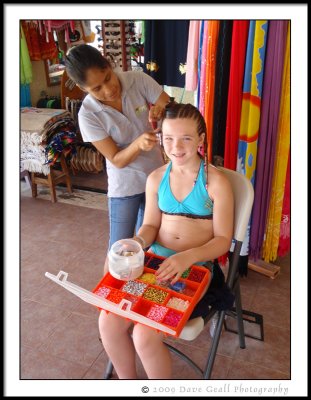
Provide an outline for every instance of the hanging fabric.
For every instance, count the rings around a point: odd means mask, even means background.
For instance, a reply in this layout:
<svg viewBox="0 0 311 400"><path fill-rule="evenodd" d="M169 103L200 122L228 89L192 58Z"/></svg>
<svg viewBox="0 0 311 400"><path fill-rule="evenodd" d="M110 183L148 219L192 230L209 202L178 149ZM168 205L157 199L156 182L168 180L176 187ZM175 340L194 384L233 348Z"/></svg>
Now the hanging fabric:
<svg viewBox="0 0 311 400"><path fill-rule="evenodd" d="M263 244L263 255L265 262L273 261L277 258L278 252L278 247L282 248L281 253L284 255L289 248L289 229L285 229L289 226L289 207L286 206L289 201L289 192L286 196L285 184L287 179L286 175L289 174L290 140L290 32L287 21L278 21L286 25L287 33L286 46L282 85L281 102L278 123L278 132L276 152L276 160L273 175L272 187L267 222L265 232L265 240ZM282 215L284 207L285 203L285 214Z"/></svg>
<svg viewBox="0 0 311 400"><path fill-rule="evenodd" d="M185 89L191 91L196 90L198 81L198 61L199 43L199 39L200 21L196 20L194 21L190 21L189 28L189 32L187 54L186 68L185 85Z"/></svg>
<svg viewBox="0 0 311 400"><path fill-rule="evenodd" d="M205 97L205 110L204 115L206 124L207 132L207 139L208 147L207 151L208 157L208 162L212 163L212 154L213 132L213 121L214 99L215 77L216 60L219 30L219 21L208 21L207 44L206 67L206 74Z"/></svg>
<svg viewBox="0 0 311 400"><path fill-rule="evenodd" d="M274 20L269 22L269 29L267 37L267 42L263 88L263 95L261 104L260 121L260 127L258 141L258 148L256 172L256 176L254 184L254 205L253 203L249 253L250 257L256 260L260 257L260 252L263 242L266 225L267 215L270 199L273 172L278 160L276 157L276 147L278 131L278 123L282 83L282 75L283 71L287 29L287 21L276 21ZM276 194L273 190L272 197ZM286 167L284 173L285 178Z"/></svg>
<svg viewBox="0 0 311 400"><path fill-rule="evenodd" d="M29 84L32 82L33 75L32 74L32 66L29 54L26 40L22 26L20 26L20 82L22 85Z"/></svg>
<svg viewBox="0 0 311 400"><path fill-rule="evenodd" d="M145 27L144 62L144 71L155 79L159 84L168 86L181 87L185 87L185 67L187 56L187 49L189 29L189 20L145 20Z"/></svg>
<svg viewBox="0 0 311 400"><path fill-rule="evenodd" d="M212 159L215 166L216 163L215 156L220 156L222 159L222 166L223 164L225 140L228 91L230 67L231 44L232 40L232 29L233 21L220 20L218 43L217 50L215 79L214 100L213 127L213 133L212 154L213 158Z"/></svg>
<svg viewBox="0 0 311 400"><path fill-rule="evenodd" d="M58 32L59 31L65 31L65 41L68 45L70 43L70 39L69 34L74 32L75 28L75 21L73 20L43 20L43 25L47 28L47 32L52 32L52 29Z"/></svg>
<svg viewBox="0 0 311 400"><path fill-rule="evenodd" d="M137 24L137 22L141 24L141 28L140 29L138 24L138 32L141 33L141 43L144 44L145 42L145 21L143 20L139 21L136 21Z"/></svg>
<svg viewBox="0 0 311 400"><path fill-rule="evenodd" d="M20 107L31 107L32 103L31 105L30 85L28 84L21 84L20 87Z"/></svg>
<svg viewBox="0 0 311 400"><path fill-rule="evenodd" d="M243 75L244 75L245 59L247 42L249 27L249 21L233 21L232 36L229 83L228 98L226 122L224 166L229 169L235 170L238 148L238 143L240 124L242 101Z"/></svg>
<svg viewBox="0 0 311 400"><path fill-rule="evenodd" d="M52 60L58 57L58 49L52 32L48 32L45 26L39 25L38 21L22 21L22 24L25 34L30 57L32 61L36 61L45 60L49 59Z"/></svg>
<svg viewBox="0 0 311 400"><path fill-rule="evenodd" d="M41 58L41 54L39 38L38 26L37 22L29 21L21 21L24 33L26 38L30 59L33 61L39 61L43 58Z"/></svg>
<svg viewBox="0 0 311 400"><path fill-rule="evenodd" d="M236 170L246 176L254 186L255 171L256 169L257 144L260 118L260 113L262 93L262 87L264 68L267 33L268 25L268 21L251 21L249 31L243 87L243 95L241 115L237 165ZM249 223L245 238L242 245L239 263L239 271L242 276L247 274L249 244L250 225Z"/></svg>
<svg viewBox="0 0 311 400"><path fill-rule="evenodd" d="M58 49L52 32L48 32L46 28L47 27L42 27L42 32L41 36L39 33L39 39L41 55L41 59L44 60L53 60L58 58Z"/></svg>
<svg viewBox="0 0 311 400"><path fill-rule="evenodd" d="M201 92L200 93L201 80L201 68L202 50L203 46L204 30L205 21L200 21L199 45L198 60L198 75L197 94L197 99L196 104L198 109L199 107L200 98Z"/></svg>
<svg viewBox="0 0 311 400"><path fill-rule="evenodd" d="M208 36L207 38L208 26L208 21L204 21L203 33L202 44L201 56L200 77L200 89L199 106L199 110L204 117L205 115L205 98L206 90L205 92L206 82L206 66L207 48L207 44Z"/></svg>
<svg viewBox="0 0 311 400"><path fill-rule="evenodd" d="M288 161L285 188L283 200L283 204L282 211L280 227L280 233L278 249L278 256L285 256L289 252L290 248L290 158Z"/></svg>

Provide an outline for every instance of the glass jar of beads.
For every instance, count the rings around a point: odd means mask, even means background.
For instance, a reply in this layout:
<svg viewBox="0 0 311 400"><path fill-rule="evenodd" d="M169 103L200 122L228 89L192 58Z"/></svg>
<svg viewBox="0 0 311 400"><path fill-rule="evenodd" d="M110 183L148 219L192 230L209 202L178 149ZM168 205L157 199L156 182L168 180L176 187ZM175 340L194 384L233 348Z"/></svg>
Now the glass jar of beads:
<svg viewBox="0 0 311 400"><path fill-rule="evenodd" d="M110 250L108 254L109 266L109 271L112 276L117 279L125 281L132 280L137 278L144 273L144 252L140 244L136 241L132 239L123 239L116 242L112 245Z"/></svg>

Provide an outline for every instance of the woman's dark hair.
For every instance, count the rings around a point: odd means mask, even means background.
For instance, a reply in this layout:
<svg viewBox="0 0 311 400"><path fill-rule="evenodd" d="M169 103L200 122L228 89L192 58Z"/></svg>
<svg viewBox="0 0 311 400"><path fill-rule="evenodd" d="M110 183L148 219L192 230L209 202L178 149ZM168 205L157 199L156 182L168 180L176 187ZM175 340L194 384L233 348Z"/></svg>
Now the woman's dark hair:
<svg viewBox="0 0 311 400"><path fill-rule="evenodd" d="M77 84L81 86L84 86L86 79L86 73L88 69L93 68L103 69L108 68L112 68L109 62L101 53L101 52L94 47L90 45L85 44L81 44L71 48L65 58L66 71L69 77Z"/></svg>
<svg viewBox="0 0 311 400"><path fill-rule="evenodd" d="M183 118L192 119L196 122L197 126L198 134L200 135L204 132L204 143L203 145L204 161L206 168L206 172L208 163L207 160L207 132L205 120L200 112L196 107L191 104L185 104L177 103L170 97L170 102L165 106L163 121L166 119L172 119Z"/></svg>

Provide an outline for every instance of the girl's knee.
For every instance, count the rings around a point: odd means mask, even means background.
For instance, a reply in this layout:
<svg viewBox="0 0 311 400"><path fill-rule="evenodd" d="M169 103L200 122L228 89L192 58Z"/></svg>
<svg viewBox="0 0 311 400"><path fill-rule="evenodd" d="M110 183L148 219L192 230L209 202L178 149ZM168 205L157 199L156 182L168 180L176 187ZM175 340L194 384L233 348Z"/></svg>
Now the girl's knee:
<svg viewBox="0 0 311 400"><path fill-rule="evenodd" d="M158 344L162 343L163 336L155 330L153 329L140 324L136 324L134 327L133 332L133 339L135 347L137 351L138 352L143 351L147 351L154 346L158 345Z"/></svg>
<svg viewBox="0 0 311 400"><path fill-rule="evenodd" d="M105 339L110 340L111 338L115 338L119 335L128 331L130 324L122 318L115 315L111 313L108 313L104 311L103 310L100 314L98 324L99 322L99 329L102 339Z"/></svg>

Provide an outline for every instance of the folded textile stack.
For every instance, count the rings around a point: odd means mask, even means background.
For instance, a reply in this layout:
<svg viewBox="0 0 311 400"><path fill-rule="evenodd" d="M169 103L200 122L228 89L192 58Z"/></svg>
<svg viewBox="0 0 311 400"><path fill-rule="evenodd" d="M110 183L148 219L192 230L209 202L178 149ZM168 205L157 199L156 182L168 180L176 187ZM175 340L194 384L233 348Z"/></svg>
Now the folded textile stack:
<svg viewBox="0 0 311 400"><path fill-rule="evenodd" d="M50 166L54 165L59 159L60 154L64 151L64 155L75 154L76 128L73 119L68 111L60 109L45 109L30 107L25 107L21 109L21 167L27 171L41 173L48 175L50 171Z"/></svg>

